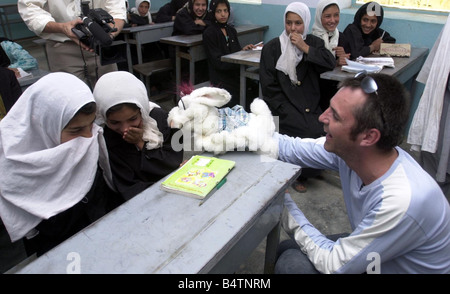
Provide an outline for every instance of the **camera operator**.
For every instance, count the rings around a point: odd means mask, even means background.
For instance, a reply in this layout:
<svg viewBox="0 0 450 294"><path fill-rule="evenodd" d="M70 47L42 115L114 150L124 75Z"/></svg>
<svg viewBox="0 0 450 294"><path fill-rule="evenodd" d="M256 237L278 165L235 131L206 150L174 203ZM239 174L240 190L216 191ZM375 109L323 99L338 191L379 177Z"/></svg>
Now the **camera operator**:
<svg viewBox="0 0 450 294"><path fill-rule="evenodd" d="M75 75L85 82L93 89L98 78L108 72L117 70L117 64L101 65L99 58L94 49L82 43L72 30L78 24L83 24L83 20L79 17L83 14L81 6L82 0L18 0L18 9L22 18L30 30L42 38L47 40L46 45L46 49L51 73L59 71L71 73ZM89 9L96 9L100 8L104 10L113 17L114 23L107 23L112 27L116 27L116 31L109 33L113 40L121 31L125 22L126 14L125 1L121 0L90 0Z"/></svg>

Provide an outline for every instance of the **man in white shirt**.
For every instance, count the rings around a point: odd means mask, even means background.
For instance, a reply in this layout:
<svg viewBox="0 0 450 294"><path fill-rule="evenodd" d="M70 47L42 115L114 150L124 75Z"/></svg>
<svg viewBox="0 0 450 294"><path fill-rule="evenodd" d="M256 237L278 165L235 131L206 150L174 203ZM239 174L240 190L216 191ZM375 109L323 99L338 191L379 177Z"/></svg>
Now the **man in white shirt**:
<svg viewBox="0 0 450 294"><path fill-rule="evenodd" d="M18 0L18 7L19 13L29 29L42 38L47 40L46 47L50 71L55 72L60 71L72 73L87 83L93 89L98 78L105 73L117 70L117 64L112 64L100 66L100 59L93 49L80 42L77 36L73 33L72 29L78 24L84 23L80 17L82 15L81 0ZM122 29L126 19L126 13L125 2L122 0L91 0L88 8L101 8L111 15L115 24L109 23L107 24L118 29L114 32L110 32L110 37L114 38L119 34Z"/></svg>

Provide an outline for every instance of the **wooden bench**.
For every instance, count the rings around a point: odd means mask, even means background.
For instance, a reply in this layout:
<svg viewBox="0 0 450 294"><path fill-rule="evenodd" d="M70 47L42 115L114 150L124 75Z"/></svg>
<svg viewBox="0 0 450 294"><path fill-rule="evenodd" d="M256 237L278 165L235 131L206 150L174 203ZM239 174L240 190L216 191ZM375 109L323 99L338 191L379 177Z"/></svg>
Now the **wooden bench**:
<svg viewBox="0 0 450 294"><path fill-rule="evenodd" d="M161 100L169 95L165 93L153 96L150 96L151 85L150 84L150 77L154 74L170 71L174 70L174 67L171 59L164 59L133 65L134 72L135 71L141 75L141 78L144 77L143 81L147 88L149 97L153 101Z"/></svg>

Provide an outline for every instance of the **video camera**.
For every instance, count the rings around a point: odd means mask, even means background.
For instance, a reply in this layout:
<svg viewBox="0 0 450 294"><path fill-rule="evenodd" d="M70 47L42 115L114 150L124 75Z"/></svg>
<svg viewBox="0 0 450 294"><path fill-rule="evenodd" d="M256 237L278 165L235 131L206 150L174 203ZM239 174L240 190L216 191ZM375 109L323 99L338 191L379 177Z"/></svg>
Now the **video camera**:
<svg viewBox="0 0 450 294"><path fill-rule="evenodd" d="M101 65L111 64L126 61L126 43L122 41L115 41L110 37L109 33L117 31L117 28L112 27L108 24L110 23L114 24L114 20L112 16L104 10L100 8L92 9L89 8L89 2L81 2L82 15L80 16L84 23L78 24L71 31L76 35L81 42L94 50L100 57Z"/></svg>

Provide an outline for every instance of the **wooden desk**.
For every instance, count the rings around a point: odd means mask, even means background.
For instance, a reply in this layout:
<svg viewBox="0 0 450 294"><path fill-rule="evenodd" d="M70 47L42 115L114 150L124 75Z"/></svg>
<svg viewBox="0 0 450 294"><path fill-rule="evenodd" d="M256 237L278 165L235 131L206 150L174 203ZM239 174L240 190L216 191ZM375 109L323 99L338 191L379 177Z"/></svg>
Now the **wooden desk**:
<svg viewBox="0 0 450 294"><path fill-rule="evenodd" d="M227 182L199 207L200 200L162 191L159 187L160 181L66 241L35 260L22 263L12 269L7 273L65 273L72 263L74 255L79 261L81 273L166 273L179 274L202 273L234 273L267 235L265 271L271 272L274 268L276 248L279 242L280 222L285 189L300 175L300 167L295 165L262 157L254 153L237 151L227 153L219 157L236 161L236 166L227 177Z"/></svg>
<svg viewBox="0 0 450 294"><path fill-rule="evenodd" d="M394 61L395 68L390 68L386 67L382 69L380 73L391 75L397 78L401 83L405 83L412 78L416 76L422 67L428 52L428 48L411 48L411 57L393 57ZM341 67L337 67L332 71L325 72L320 75L321 79L326 79L338 81L341 81L347 78L352 77L356 74L347 72L341 70Z"/></svg>
<svg viewBox="0 0 450 294"><path fill-rule="evenodd" d="M247 77L255 80L259 80L259 71L253 71L259 69L260 60L261 54L261 50L249 50L247 51L241 51L226 55L221 57L221 61L226 62L238 64L240 65L240 103L244 108L246 105L246 79ZM250 71L246 69L251 66L254 70ZM260 95L258 96L262 97L261 90L261 85L260 88Z"/></svg>
<svg viewBox="0 0 450 294"><path fill-rule="evenodd" d="M176 80L177 88L181 83L181 58L189 60L189 65L190 81L192 85L195 85L195 62L203 60L207 58L202 41L202 33L197 35L183 35L161 38L160 42L175 46L176 56ZM244 46L248 44L260 42L263 38L264 31L268 29L268 26L258 25L241 25L234 28L236 28L240 44ZM182 52L181 47L187 48L188 52Z"/></svg>
<svg viewBox="0 0 450 294"><path fill-rule="evenodd" d="M136 46L138 60L138 64L143 64L142 51L142 45L147 43L158 42L162 38L171 36L173 31L173 22L167 22L165 23L160 23L149 25L140 26L124 28L121 32L124 34L124 39L127 44L128 48L127 53L128 66L129 72L133 73L133 67L130 48L130 44L135 44Z"/></svg>

